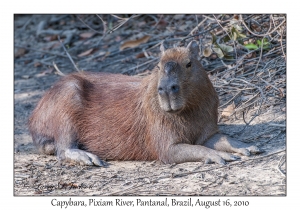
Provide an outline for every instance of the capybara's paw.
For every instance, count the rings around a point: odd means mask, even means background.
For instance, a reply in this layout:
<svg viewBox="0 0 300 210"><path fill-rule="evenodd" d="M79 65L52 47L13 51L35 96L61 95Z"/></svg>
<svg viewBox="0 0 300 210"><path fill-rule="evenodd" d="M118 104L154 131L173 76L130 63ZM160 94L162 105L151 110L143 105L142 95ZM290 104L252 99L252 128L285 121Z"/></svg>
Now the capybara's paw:
<svg viewBox="0 0 300 210"><path fill-rule="evenodd" d="M218 155L221 157L227 162L235 161L241 159L240 156L234 155L230 153L224 152L220 152L219 150Z"/></svg>
<svg viewBox="0 0 300 210"><path fill-rule="evenodd" d="M216 164L222 165L226 165L226 161L220 157L216 158L213 159L209 158L205 159L205 164L218 163Z"/></svg>
<svg viewBox="0 0 300 210"><path fill-rule="evenodd" d="M240 159L240 157L229 153L223 152L221 152L217 151L219 152L210 153L206 159L205 160L206 165L208 163L213 163L211 162L217 163L221 165L226 165L226 162L234 161Z"/></svg>
<svg viewBox="0 0 300 210"><path fill-rule="evenodd" d="M260 149L256 146L251 146L246 149L249 150L251 154L257 154L265 152L261 149Z"/></svg>
<svg viewBox="0 0 300 210"><path fill-rule="evenodd" d="M236 152L245 156L250 156L252 154L258 154L263 152L264 151L255 146L250 146L248 147L242 148L238 148Z"/></svg>
<svg viewBox="0 0 300 210"><path fill-rule="evenodd" d="M240 148L236 149L237 151L236 152L242 155L246 156L250 156L250 151L248 149L244 148Z"/></svg>
<svg viewBox="0 0 300 210"><path fill-rule="evenodd" d="M78 149L67 149L65 152L65 158L66 160L71 162L75 162L81 165L90 165L103 166L107 166L107 163L103 161L95 155L91 153Z"/></svg>

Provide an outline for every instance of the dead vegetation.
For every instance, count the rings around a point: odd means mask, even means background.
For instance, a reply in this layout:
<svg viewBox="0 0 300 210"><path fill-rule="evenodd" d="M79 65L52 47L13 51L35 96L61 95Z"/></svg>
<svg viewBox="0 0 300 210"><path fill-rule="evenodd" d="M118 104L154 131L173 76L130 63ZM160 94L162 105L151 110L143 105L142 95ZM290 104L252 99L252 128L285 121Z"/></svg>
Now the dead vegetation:
<svg viewBox="0 0 300 210"><path fill-rule="evenodd" d="M14 72L15 78L15 195L193 195L285 195L285 145L286 135L285 131L286 111L286 18L285 14L246 15L124 15L15 15L15 68ZM261 156L246 158L223 167L198 163L190 163L174 165L162 165L156 162L111 162L109 168L101 168L59 165L54 157L37 155L26 127L26 122L30 113L43 93L47 89L63 74L82 70L101 71L139 76L148 75L158 60L160 43L164 41L170 46L183 46L192 39L199 41L201 48L200 59L216 89L220 97L219 118L220 131L246 142L251 142L267 151Z"/></svg>

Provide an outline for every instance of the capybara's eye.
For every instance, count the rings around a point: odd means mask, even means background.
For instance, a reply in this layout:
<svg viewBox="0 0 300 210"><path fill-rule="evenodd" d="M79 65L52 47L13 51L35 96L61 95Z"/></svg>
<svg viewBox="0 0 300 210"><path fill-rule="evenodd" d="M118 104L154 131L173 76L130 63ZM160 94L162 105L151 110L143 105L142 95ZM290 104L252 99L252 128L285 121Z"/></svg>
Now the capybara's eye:
<svg viewBox="0 0 300 210"><path fill-rule="evenodd" d="M190 62L186 65L186 69L187 68L191 67L191 62Z"/></svg>
<svg viewBox="0 0 300 210"><path fill-rule="evenodd" d="M157 65L156 67L159 69L161 68Z"/></svg>

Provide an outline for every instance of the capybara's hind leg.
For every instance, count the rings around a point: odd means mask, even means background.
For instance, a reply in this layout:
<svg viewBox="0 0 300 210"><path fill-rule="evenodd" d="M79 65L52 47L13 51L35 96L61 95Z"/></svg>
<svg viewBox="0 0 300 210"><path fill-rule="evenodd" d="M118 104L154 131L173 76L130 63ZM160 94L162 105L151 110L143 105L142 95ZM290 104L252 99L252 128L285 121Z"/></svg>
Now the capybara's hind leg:
<svg viewBox="0 0 300 210"><path fill-rule="evenodd" d="M33 142L37 149L39 153L49 155L54 155L55 153L55 148L54 139L52 138L46 137L42 135L34 134L32 134L33 140Z"/></svg>
<svg viewBox="0 0 300 210"><path fill-rule="evenodd" d="M40 144L39 151L41 153L43 153L47 155L54 155L55 153L55 149L54 140L46 140L46 142L45 140L41 146Z"/></svg>
<svg viewBox="0 0 300 210"><path fill-rule="evenodd" d="M229 136L222 134L217 133L208 139L204 144L204 146L220 151L228 152L232 152L242 154L240 155L250 156L250 154L255 154L263 152L263 151L258 148L258 147L242 142L239 141L229 137Z"/></svg>

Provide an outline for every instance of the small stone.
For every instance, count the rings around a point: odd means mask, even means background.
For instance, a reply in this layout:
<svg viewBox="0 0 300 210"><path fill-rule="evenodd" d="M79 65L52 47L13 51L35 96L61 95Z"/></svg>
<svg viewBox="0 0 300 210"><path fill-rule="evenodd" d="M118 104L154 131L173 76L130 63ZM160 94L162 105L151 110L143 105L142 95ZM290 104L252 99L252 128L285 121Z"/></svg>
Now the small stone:
<svg viewBox="0 0 300 210"><path fill-rule="evenodd" d="M33 186L38 180L34 178L30 178L28 181L28 184L31 186Z"/></svg>
<svg viewBox="0 0 300 210"><path fill-rule="evenodd" d="M28 75L23 75L22 78L25 79L29 79L31 77Z"/></svg>

